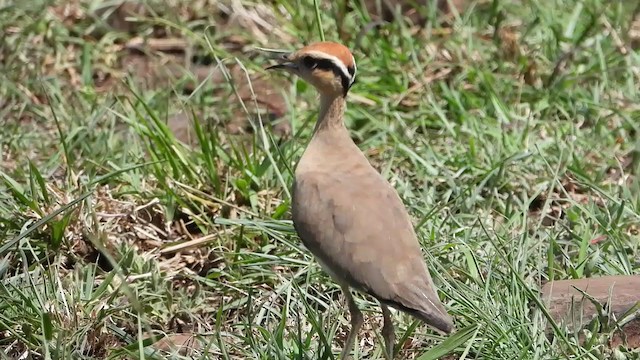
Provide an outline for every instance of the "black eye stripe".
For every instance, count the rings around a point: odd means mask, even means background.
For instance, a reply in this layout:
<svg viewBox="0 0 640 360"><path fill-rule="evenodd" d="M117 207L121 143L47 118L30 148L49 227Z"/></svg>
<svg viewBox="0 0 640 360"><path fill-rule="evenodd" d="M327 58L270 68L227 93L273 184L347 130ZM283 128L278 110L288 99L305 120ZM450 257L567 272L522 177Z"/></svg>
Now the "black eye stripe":
<svg viewBox="0 0 640 360"><path fill-rule="evenodd" d="M317 68L324 70L332 70L333 68L337 68L333 61L325 59L319 59L317 63Z"/></svg>
<svg viewBox="0 0 640 360"><path fill-rule="evenodd" d="M333 61L326 59L320 59L309 56L305 56L303 60L304 65L310 69L315 69L317 68L323 70L332 70L337 67Z"/></svg>
<svg viewBox="0 0 640 360"><path fill-rule="evenodd" d="M347 92L351 86L353 84L351 80L355 73L355 67L352 66L347 68L349 74L345 74L342 68L335 64L335 62L331 60L322 58L316 58L312 56L305 56L302 60L304 66L311 70L317 69L327 71L332 71L335 75L341 79L342 86L346 95Z"/></svg>

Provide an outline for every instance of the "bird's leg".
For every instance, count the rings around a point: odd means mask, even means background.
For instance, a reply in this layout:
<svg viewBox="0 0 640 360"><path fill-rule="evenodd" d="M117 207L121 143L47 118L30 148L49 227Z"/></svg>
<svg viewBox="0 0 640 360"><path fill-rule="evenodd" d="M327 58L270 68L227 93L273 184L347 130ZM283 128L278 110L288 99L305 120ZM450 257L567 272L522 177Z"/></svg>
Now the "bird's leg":
<svg viewBox="0 0 640 360"><path fill-rule="evenodd" d="M348 286L342 286L342 290L346 298L348 306L350 313L350 317L351 327L349 332L347 338L346 342L339 358L342 360L346 359L348 355L353 348L354 342L357 335L360 329L363 324L363 316L361 312L358 308L351 294Z"/></svg>
<svg viewBox="0 0 640 360"><path fill-rule="evenodd" d="M394 327L392 322L391 313L387 306L381 303L381 307L384 321L382 330L382 334L385 341L386 353L388 360L392 360L394 356L394 344L395 340Z"/></svg>

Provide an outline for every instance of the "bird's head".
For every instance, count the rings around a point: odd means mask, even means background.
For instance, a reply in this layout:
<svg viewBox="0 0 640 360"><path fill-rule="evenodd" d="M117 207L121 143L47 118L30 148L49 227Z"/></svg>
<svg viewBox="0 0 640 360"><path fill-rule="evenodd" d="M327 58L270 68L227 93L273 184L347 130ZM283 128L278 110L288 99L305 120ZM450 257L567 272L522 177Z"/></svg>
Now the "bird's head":
<svg viewBox="0 0 640 360"><path fill-rule="evenodd" d="M297 51L290 53L286 53L280 56L278 64L269 67L266 69L281 69L301 77L303 79L312 85L323 95L337 95L346 96L349 90L355 81L356 71L355 59L347 47L338 43L332 42L317 42L304 47Z"/></svg>

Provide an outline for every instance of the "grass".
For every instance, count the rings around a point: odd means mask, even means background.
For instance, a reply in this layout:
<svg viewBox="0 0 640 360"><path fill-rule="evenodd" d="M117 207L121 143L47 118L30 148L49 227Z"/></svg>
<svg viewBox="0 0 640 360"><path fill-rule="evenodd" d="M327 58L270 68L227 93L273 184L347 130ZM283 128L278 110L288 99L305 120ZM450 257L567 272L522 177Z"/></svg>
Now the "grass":
<svg viewBox="0 0 640 360"><path fill-rule="evenodd" d="M445 339L401 313L396 313L400 358L428 360L442 357L496 359L639 359L638 351L606 346L615 324L597 322L587 331L589 341L579 342L582 333L552 322L552 337L545 334L549 313L537 290L548 280L640 273L638 150L640 58L629 31L637 8L630 2L593 0L491 1L471 2L471 9L454 16L450 27L440 27L432 8L425 11L432 20L419 32L405 21L395 21L357 35L371 17L359 4L342 19L344 39L338 39L335 13L346 6L308 0L280 0L268 3L232 2L244 28L224 28L219 11L225 5L183 1L153 4L133 33L114 31L94 11L100 3L85 0L74 2L3 3L0 7L0 109L3 125L0 129L0 345L2 358L45 359L84 358L135 359L185 358L208 359L333 359L339 351L349 322L340 290L300 245L289 219L289 192L294 166L311 134L317 98L312 88L293 78L283 90L288 104L285 119L292 122L293 137L280 140L258 122L250 136L230 136L217 123L232 119L225 96L216 95L207 80L186 96L178 82L164 87L146 87L133 75L115 81L117 90L101 91L98 74L118 70L119 45L135 36L152 37L159 33L189 39L214 69L241 63L248 73L261 72L267 59L229 52L228 35L242 36L246 45L293 49L323 36L350 45L358 63L358 81L352 91L346 119L355 141L399 192L413 216L425 255L446 307L455 318L458 333ZM357 343L356 358L383 358L380 312L372 298L357 297L367 319ZM170 109L184 109L193 121L196 146L180 143L166 123ZM161 352L156 342L178 333L195 334L200 344L185 354ZM269 17L280 33L261 31L255 14ZM198 112L204 108L216 121L208 121Z"/></svg>

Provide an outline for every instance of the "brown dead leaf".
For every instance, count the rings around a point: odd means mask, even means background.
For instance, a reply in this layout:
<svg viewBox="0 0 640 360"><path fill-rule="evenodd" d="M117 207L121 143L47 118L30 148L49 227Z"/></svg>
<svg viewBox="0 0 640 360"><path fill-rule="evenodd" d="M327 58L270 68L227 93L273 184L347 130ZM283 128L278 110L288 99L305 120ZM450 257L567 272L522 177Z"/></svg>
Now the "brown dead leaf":
<svg viewBox="0 0 640 360"><path fill-rule="evenodd" d="M606 240L607 238L607 236L605 235L600 235L590 240L590 244L593 245L599 244L601 242Z"/></svg>
<svg viewBox="0 0 640 360"><path fill-rule="evenodd" d="M537 70L537 64L535 59L530 58L529 63L525 69L524 74L524 80L526 84L530 86L539 87L542 85L542 81Z"/></svg>
<svg viewBox="0 0 640 360"><path fill-rule="evenodd" d="M500 28L498 35L500 39L501 51L503 57L512 61L516 61L518 57L522 52L520 44L520 36L517 31L518 27L514 26Z"/></svg>

